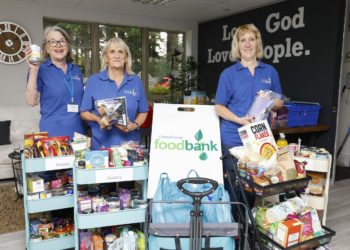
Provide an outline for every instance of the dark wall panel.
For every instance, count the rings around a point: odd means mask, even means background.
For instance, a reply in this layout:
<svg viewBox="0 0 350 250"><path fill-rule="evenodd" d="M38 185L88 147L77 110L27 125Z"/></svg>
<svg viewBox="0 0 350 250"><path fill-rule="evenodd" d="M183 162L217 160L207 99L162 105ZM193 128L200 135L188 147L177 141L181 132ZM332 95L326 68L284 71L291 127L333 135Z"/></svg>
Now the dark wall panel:
<svg viewBox="0 0 350 250"><path fill-rule="evenodd" d="M279 72L282 88L285 95L295 100L317 102L321 104L319 123L329 124L332 130L316 137L316 144L332 151L334 144L336 115L338 96L341 55L345 9L345 0L295 0L287 1L212 21L199 24L198 43L198 56L199 64L200 88L205 89L210 96L215 94L219 77L222 70L233 63L228 56L231 48L231 38L229 33L241 24L253 23L261 30L265 53L265 62L273 64Z"/></svg>

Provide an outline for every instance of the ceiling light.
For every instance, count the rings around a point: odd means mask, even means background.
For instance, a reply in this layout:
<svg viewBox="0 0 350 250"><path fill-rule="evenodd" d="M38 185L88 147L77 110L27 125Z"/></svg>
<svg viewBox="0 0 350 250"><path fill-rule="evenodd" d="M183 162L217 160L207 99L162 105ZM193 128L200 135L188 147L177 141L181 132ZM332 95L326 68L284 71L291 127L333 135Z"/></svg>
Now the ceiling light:
<svg viewBox="0 0 350 250"><path fill-rule="evenodd" d="M178 1L179 0L130 0L137 3L147 4L160 5L169 5L174 3Z"/></svg>

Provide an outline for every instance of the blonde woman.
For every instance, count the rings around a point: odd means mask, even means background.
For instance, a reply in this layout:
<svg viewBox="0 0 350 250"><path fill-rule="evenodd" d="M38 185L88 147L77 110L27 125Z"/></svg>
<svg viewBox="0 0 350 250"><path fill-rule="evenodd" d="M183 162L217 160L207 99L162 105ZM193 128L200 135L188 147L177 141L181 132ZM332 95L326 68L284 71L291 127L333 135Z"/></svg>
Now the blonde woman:
<svg viewBox="0 0 350 250"><path fill-rule="evenodd" d="M132 72L132 58L128 45L121 39L117 37L109 40L103 49L102 54L102 71L89 77L83 98L81 109L81 117L88 122L91 127L92 136L91 149L98 149L102 147L109 147L112 145L119 145L124 142L131 141L140 142L140 135L139 128L147 118L148 106L142 82L140 78ZM99 100L110 99L116 97L125 97L128 117L126 125L110 125L106 120L101 117L95 102Z"/></svg>
<svg viewBox="0 0 350 250"><path fill-rule="evenodd" d="M252 122L252 117L247 117L246 114L254 100L258 91L263 90L271 90L277 93L282 94L278 73L274 67L261 61L263 54L263 46L260 32L254 24L247 24L239 26L233 37L231 55L237 62L227 68L221 73L215 99L215 109L220 118L221 139L223 154L227 154L229 149L235 146L243 145L237 129L242 126ZM277 100L274 105L274 108L277 109L283 106L283 100ZM232 166L232 162L224 163L224 170L229 170Z"/></svg>

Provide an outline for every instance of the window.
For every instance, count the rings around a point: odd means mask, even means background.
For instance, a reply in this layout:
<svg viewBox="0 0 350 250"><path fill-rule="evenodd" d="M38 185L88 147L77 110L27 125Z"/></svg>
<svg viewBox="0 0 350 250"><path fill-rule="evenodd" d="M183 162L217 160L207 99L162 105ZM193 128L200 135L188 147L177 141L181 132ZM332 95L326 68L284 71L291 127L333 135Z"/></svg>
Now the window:
<svg viewBox="0 0 350 250"><path fill-rule="evenodd" d="M107 41L113 37L120 37L126 42L130 49L133 60L133 71L143 80L148 98L152 102L166 102L177 101L172 98L170 85L173 77L181 68L181 64L184 58L184 33L180 32L153 30L145 28L118 26L117 25L73 22L58 20L44 19L44 27L57 25L65 29L71 37L72 41L72 54L74 62L79 65L83 73L85 80L92 74L100 71L100 60L102 49Z"/></svg>
<svg viewBox="0 0 350 250"><path fill-rule="evenodd" d="M149 47L149 56L148 63L149 73L148 86L149 100L157 102L172 102L176 101L171 90L171 80L177 73L181 67L181 64L183 57L180 56L184 50L183 39L184 37L182 33L159 31L150 31L148 35Z"/></svg>
<svg viewBox="0 0 350 250"><path fill-rule="evenodd" d="M90 76L92 72L91 55L91 50L90 29L90 25L88 24L61 22L54 21L44 20L44 28L48 26L58 25L59 26L66 30L72 40L71 46L72 50L72 56L73 60L80 68L83 74L85 81Z"/></svg>

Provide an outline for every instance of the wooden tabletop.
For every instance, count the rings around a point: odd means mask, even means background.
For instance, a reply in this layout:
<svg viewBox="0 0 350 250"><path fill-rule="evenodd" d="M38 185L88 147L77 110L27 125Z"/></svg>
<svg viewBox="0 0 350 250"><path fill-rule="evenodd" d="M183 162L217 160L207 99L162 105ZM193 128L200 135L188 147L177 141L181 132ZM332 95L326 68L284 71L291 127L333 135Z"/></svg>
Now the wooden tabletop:
<svg viewBox="0 0 350 250"><path fill-rule="evenodd" d="M309 133L316 132L321 132L328 131L330 128L330 126L325 124L319 124L315 126L293 127L287 128L280 128L272 129L273 134L275 134L275 135L280 133L289 134Z"/></svg>

